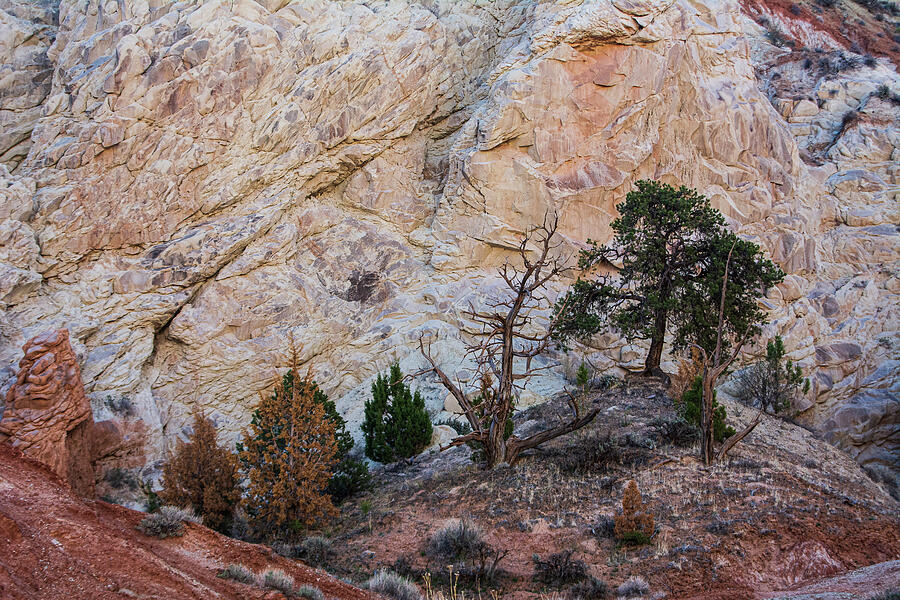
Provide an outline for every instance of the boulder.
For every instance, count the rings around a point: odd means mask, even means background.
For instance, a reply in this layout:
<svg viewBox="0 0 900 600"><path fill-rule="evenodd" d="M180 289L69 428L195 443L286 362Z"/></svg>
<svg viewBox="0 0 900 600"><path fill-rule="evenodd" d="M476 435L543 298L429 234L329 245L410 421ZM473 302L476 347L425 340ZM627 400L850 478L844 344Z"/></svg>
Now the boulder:
<svg viewBox="0 0 900 600"><path fill-rule="evenodd" d="M91 407L86 397L79 367L66 329L48 331L35 337L24 345L24 356L19 363L19 372L15 382L6 394L6 409L0 422L0 442L6 442L19 449L26 455L45 464L81 495L93 495L94 480L92 464L93 445L92 436L93 421Z"/></svg>

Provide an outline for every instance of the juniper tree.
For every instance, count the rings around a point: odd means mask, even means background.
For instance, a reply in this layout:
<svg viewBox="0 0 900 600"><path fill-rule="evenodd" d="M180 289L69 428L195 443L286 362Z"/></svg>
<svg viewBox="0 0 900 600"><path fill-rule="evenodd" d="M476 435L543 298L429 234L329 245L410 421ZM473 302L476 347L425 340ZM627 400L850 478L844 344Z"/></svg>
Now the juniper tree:
<svg viewBox="0 0 900 600"><path fill-rule="evenodd" d="M589 247L580 253L579 267L583 272L596 271L590 278L579 278L557 303L554 335L561 344L591 336L610 324L615 327L628 339L650 340L650 346L644 368L645 374L658 374L667 331L674 331L673 346L678 351L696 343L711 352L715 344L718 296L726 255L733 246L731 282L724 324L726 334L743 333L748 325L755 328L762 314L755 301L759 292L783 279L782 271L764 256L757 245L739 238L726 229L724 218L719 211L711 207L708 199L694 190L653 181L637 181L636 186L617 207L620 216L611 223L614 239L608 246L587 239Z"/></svg>
<svg viewBox="0 0 900 600"><path fill-rule="evenodd" d="M414 456L419 453L430 443L432 435L432 425L424 404L424 400L417 390L414 394L405 382L399 364L395 362L390 368L388 376L379 373L372 385L372 398L366 402L364 409L364 420L362 428L366 445L366 455L373 460L384 463Z"/></svg>
<svg viewBox="0 0 900 600"><path fill-rule="evenodd" d="M335 511L326 490L338 458L338 445L335 435L335 424L327 417L325 407L315 399L316 387L309 372L302 380L296 368L296 352L291 367L292 382L301 382L287 390L279 384L271 396L262 395L238 449L240 461L248 480L246 491L245 506L251 526L257 533L269 538L290 537Z"/></svg>
<svg viewBox="0 0 900 600"><path fill-rule="evenodd" d="M508 297L493 303L488 310L477 310L471 306L465 315L482 329L467 346L468 354L476 361L481 393L473 399L439 367L424 340L420 338L420 352L430 365L426 371L434 372L444 387L453 395L472 429L470 433L455 438L443 449L464 444L475 444L480 447L488 469L505 462L512 465L524 451L576 430L591 422L600 410L595 407L586 411L575 396L569 395L570 419L526 437L516 436L511 419L518 391L541 368L532 361L547 350L551 342L552 320L546 329L535 323L533 311L552 306L543 291L547 284L565 270L564 261L556 252L558 245L553 241L558 222L556 218L545 218L543 225L528 230L519 245L518 251L521 266L506 262L498 273L507 285ZM536 252L532 252L531 245L536 245Z"/></svg>
<svg viewBox="0 0 900 600"><path fill-rule="evenodd" d="M237 469L238 465L235 455L217 442L215 425L199 411L194 413L193 430L187 442L179 440L174 456L163 467L162 490L158 496L164 503L185 508L190 507L203 518L204 524L222 532L229 526L234 508L240 498Z"/></svg>
<svg viewBox="0 0 900 600"><path fill-rule="evenodd" d="M759 331L759 323L748 322L744 327L743 332L730 333L726 327L726 318L729 308L729 301L735 296L729 295L732 258L738 241L735 241L726 256L718 291L719 303L713 350L709 353L699 342L690 345L700 353L702 366L700 423L701 433L701 457L705 465L711 465L714 461L723 459L731 449L745 437L751 433L760 422L763 411L761 407L756 416L744 429L737 433L727 432L728 437L718 451L714 451L716 417L715 388L718 380L738 357L746 341ZM733 347L730 353L726 351L726 347Z"/></svg>
<svg viewBox="0 0 900 600"><path fill-rule="evenodd" d="M322 406L326 418L335 425L335 437L337 452L336 457L338 461L328 485L327 490L333 501L338 503L360 491L369 484L370 476L366 463L350 454L355 444L352 435L346 430L346 421L337 410L334 402L320 389L315 381L301 379L299 385L301 389L298 390L300 394L309 393L305 388L310 385L314 401ZM288 370L281 379L282 393L287 397L292 397L295 378L293 370Z"/></svg>

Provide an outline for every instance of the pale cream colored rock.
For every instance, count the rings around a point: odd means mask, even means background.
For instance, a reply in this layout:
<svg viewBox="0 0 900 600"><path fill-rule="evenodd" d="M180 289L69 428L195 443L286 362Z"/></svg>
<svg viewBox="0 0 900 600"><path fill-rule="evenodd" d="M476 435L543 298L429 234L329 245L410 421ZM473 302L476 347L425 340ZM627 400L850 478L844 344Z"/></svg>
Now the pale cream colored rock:
<svg viewBox="0 0 900 600"><path fill-rule="evenodd" d="M451 427L447 425L435 425L433 428L432 438L428 448L438 450L447 444L455 438L458 437L458 433Z"/></svg>
<svg viewBox="0 0 900 600"><path fill-rule="evenodd" d="M447 412L451 413L455 415L459 415L463 414L463 410L459 402L453 394L447 393L443 405L443 410Z"/></svg>

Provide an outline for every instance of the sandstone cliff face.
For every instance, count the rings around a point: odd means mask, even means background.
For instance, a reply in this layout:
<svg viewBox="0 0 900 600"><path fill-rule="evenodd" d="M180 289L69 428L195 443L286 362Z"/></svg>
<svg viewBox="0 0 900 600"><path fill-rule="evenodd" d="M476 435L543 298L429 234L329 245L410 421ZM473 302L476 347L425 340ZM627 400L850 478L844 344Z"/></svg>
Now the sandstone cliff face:
<svg viewBox="0 0 900 600"><path fill-rule="evenodd" d="M874 94L881 82L900 93L898 74L885 58L829 81L791 76L756 24L734 2L629 0L604 1L370 2L214 0L202 3L63 1L57 6L2 0L0 123L17 123L0 137L0 299L0 380L8 383L23 340L51 325L71 328L91 396L131 395L151 433L150 456L160 456L200 402L228 432L242 428L258 390L272 385L292 331L320 381L351 421L360 419L369 378L396 356L409 368L420 364L413 351L421 334L432 336L443 363L466 378L458 329L470 301L479 306L500 289L495 271L523 230L550 210L558 212L569 252L587 238L606 240L617 203L640 177L685 183L706 193L740 233L761 243L790 276L766 300L775 318L767 333L782 333L792 356L814 376L806 417L865 462L895 463L898 451L898 351L897 112ZM596 365L609 369L636 365L643 351L607 334L587 349ZM537 396L559 388L563 374L559 367L535 386ZM775 70L799 89L771 84ZM862 115L846 127L846 106Z"/></svg>

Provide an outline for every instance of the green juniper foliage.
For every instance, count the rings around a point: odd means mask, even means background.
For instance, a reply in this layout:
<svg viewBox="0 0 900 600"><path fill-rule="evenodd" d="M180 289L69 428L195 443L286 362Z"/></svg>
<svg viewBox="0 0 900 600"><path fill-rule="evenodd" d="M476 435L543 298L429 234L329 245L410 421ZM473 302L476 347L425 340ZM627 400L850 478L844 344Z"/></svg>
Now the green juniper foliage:
<svg viewBox="0 0 900 600"><path fill-rule="evenodd" d="M366 456L378 462L387 463L414 456L420 452L430 443L432 435L432 426L430 418L425 409L424 401L418 391L413 394L408 385L403 382L403 375L397 362L390 367L389 375L379 374L372 386L372 398L366 402L362 430L364 435Z"/></svg>
<svg viewBox="0 0 900 600"><path fill-rule="evenodd" d="M335 439L339 456L346 456L354 446L354 441L351 435L346 429L346 422L337 410L334 402L320 389L315 381L306 382L301 380L299 386L309 385L313 389L313 400L323 407L326 418L335 424ZM287 370L282 379L282 386L284 397L292 397L294 378L292 370ZM298 391L301 395L307 390L302 386Z"/></svg>
<svg viewBox="0 0 900 600"><path fill-rule="evenodd" d="M576 373L576 381L579 387L584 391L586 391L588 383L589 383L591 374L585 362L582 362L579 368Z"/></svg>
<svg viewBox="0 0 900 600"><path fill-rule="evenodd" d="M650 339L650 348L645 365L645 373L658 373L666 332L672 330L674 350L682 350L694 342L711 352L715 343L721 285L727 256L733 245L726 302L725 333L742 335L748 326L754 334L765 317L756 302L760 290L781 282L784 273L764 256L756 244L739 238L726 229L723 214L710 206L708 199L694 190L653 181L637 181L636 186L617 207L620 216L611 223L615 238L609 246L588 239L590 247L580 253L579 268L586 271L599 267L613 268L617 273L579 279L556 304L555 338L564 348L571 340L589 337L608 325L616 327L627 339Z"/></svg>
<svg viewBox="0 0 900 600"><path fill-rule="evenodd" d="M693 381L691 386L684 392L680 400L679 409L680 414L687 422L699 427L701 420L702 376L697 376ZM714 391L713 396L713 435L716 442L722 442L735 434L735 430L726 424L726 409L716 401Z"/></svg>

